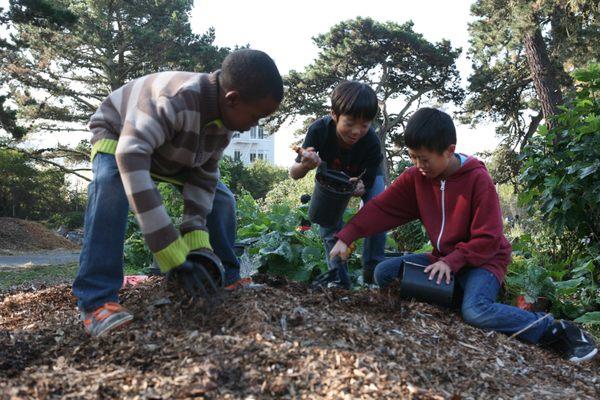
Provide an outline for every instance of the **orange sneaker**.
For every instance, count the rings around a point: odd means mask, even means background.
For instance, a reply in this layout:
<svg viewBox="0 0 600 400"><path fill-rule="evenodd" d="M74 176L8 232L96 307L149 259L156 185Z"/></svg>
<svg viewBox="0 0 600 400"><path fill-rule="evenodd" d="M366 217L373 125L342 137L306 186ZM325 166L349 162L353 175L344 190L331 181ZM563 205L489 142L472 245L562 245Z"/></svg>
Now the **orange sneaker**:
<svg viewBox="0 0 600 400"><path fill-rule="evenodd" d="M231 291L239 289L245 286L247 286L253 283L252 278L248 277L244 278L241 278L236 281L233 283L227 286L225 286L225 290Z"/></svg>
<svg viewBox="0 0 600 400"><path fill-rule="evenodd" d="M94 338L102 335L109 331L122 327L129 323L134 319L133 315L119 304L114 302L109 302L91 312L82 312L81 317L83 321L86 333Z"/></svg>

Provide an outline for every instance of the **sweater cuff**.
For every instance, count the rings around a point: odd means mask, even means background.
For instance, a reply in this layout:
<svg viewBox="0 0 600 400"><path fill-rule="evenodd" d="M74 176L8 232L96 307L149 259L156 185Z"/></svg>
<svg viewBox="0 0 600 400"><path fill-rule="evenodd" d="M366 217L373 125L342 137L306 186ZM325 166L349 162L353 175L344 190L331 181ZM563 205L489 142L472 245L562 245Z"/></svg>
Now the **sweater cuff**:
<svg viewBox="0 0 600 400"><path fill-rule="evenodd" d="M155 253L154 255L159 265L161 272L165 273L184 263L186 259L189 249L184 240L180 237L163 249Z"/></svg>
<svg viewBox="0 0 600 400"><path fill-rule="evenodd" d="M346 225L344 228L334 235L334 237L340 240L346 244L348 246L353 243L356 239L360 238L361 236L356 228L352 225Z"/></svg>
<svg viewBox="0 0 600 400"><path fill-rule="evenodd" d="M201 230L195 230L184 234L183 239L187 246L190 251L195 250L202 248L207 248L213 250L209 240L209 235L207 231Z"/></svg>
<svg viewBox="0 0 600 400"><path fill-rule="evenodd" d="M459 250L455 250L448 255L439 259L445 262L449 266L453 273L457 274L459 270L466 265L466 260L463 254Z"/></svg>
<svg viewBox="0 0 600 400"><path fill-rule="evenodd" d="M100 139L93 145L91 153L91 162L97 153L105 153L115 155L118 141L113 139Z"/></svg>

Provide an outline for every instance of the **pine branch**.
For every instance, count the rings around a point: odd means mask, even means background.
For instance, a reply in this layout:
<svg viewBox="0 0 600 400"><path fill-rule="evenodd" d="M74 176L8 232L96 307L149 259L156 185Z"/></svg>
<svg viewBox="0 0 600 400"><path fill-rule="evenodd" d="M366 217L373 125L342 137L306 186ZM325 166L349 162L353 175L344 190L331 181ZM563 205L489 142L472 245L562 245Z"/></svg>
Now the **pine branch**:
<svg viewBox="0 0 600 400"><path fill-rule="evenodd" d="M51 165L66 173L74 175L79 177L89 182L92 180L77 172L79 171L91 171L91 168L76 168L74 169L68 168L58 163L36 155L39 153L39 150L32 152L19 148L10 146L2 146L8 149L18 152L24 155L28 158L35 161L45 164ZM40 149L43 150L49 150L47 149Z"/></svg>

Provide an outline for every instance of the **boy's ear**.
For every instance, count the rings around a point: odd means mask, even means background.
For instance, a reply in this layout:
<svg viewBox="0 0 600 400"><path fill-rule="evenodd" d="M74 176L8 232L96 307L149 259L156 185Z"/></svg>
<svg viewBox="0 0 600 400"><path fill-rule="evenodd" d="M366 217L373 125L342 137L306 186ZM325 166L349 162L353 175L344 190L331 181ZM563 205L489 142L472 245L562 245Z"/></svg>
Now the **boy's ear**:
<svg viewBox="0 0 600 400"><path fill-rule="evenodd" d="M238 91L233 90L226 93L225 94L225 99L228 105L235 105L240 102L240 95Z"/></svg>
<svg viewBox="0 0 600 400"><path fill-rule="evenodd" d="M331 116L335 123L337 124L338 122L338 117L332 110L331 112Z"/></svg>
<svg viewBox="0 0 600 400"><path fill-rule="evenodd" d="M454 155L456 149L456 145L455 144L451 144L446 148L445 153L447 157L450 157Z"/></svg>

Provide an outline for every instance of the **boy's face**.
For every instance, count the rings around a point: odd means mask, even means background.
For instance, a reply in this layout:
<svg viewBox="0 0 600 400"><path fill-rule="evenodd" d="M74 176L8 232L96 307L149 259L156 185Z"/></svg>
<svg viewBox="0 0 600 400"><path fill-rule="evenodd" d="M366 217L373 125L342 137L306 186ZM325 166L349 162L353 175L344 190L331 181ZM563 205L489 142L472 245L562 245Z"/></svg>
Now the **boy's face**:
<svg viewBox="0 0 600 400"><path fill-rule="evenodd" d="M436 151L430 150L424 147L417 149L408 149L409 156L412 162L422 175L428 178L433 179L438 177L444 173L448 168L454 155L456 145L452 144L445 150L441 154Z"/></svg>
<svg viewBox="0 0 600 400"><path fill-rule="evenodd" d="M363 137L367 134L371 124L371 120L364 120L360 118L355 118L351 116L342 114L343 115L338 116L332 112L332 117L335 122L338 136L345 144L351 146L358 142Z"/></svg>
<svg viewBox="0 0 600 400"><path fill-rule="evenodd" d="M248 130L252 127L258 125L259 120L266 117L276 111L280 103L269 96L262 99L251 101L245 101L241 99L237 91L231 91L226 93L222 100L220 109L222 122L228 130L244 132Z"/></svg>

